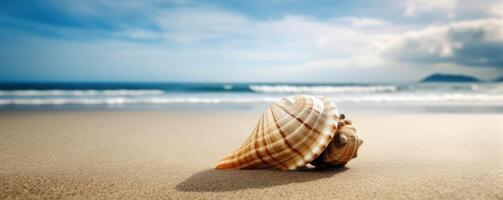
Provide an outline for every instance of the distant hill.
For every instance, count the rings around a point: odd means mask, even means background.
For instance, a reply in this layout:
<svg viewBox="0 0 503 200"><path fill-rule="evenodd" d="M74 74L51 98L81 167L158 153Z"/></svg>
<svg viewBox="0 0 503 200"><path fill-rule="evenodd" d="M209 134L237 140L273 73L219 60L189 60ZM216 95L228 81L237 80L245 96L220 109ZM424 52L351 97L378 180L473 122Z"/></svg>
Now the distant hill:
<svg viewBox="0 0 503 200"><path fill-rule="evenodd" d="M423 79L421 82L479 82L480 80L474 77L470 76L463 75L445 74L433 74Z"/></svg>

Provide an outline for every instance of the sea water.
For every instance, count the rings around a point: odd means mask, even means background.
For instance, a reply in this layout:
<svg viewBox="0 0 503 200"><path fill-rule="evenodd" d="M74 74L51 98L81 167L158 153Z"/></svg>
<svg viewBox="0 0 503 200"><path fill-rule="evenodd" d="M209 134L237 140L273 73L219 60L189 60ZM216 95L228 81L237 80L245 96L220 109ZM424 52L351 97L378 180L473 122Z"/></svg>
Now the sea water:
<svg viewBox="0 0 503 200"><path fill-rule="evenodd" d="M246 109L259 107L278 100L278 98L305 94L329 96L339 105L346 105L350 107L359 108L384 110L388 107L395 111L397 107L418 108L451 108L451 110L469 110L492 112L501 112L503 107L503 83L417 83L395 84L310 84L262 83L88 83L22 83L0 84L0 110L29 109L49 109L53 108L64 109L91 109L114 108L122 109L135 108L215 108Z"/></svg>

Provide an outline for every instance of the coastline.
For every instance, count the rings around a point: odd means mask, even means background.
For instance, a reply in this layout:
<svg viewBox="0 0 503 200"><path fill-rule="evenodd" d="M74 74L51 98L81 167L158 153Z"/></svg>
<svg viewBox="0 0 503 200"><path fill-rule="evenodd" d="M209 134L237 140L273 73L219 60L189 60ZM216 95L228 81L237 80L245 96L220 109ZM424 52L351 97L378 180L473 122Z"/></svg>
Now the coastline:
<svg viewBox="0 0 503 200"><path fill-rule="evenodd" d="M273 170L251 170L219 171L211 169L217 161L240 144L255 125L261 110L216 111L199 112L195 111L11 111L0 112L0 164L0 199L53 198L111 198L242 199L264 198L269 199L285 198L356 199L366 198L397 199L453 198L458 199L494 199L503 198L503 117L500 113L404 113L385 113L345 112L354 123L365 141L357 158L350 162L346 168L311 172L284 172Z"/></svg>

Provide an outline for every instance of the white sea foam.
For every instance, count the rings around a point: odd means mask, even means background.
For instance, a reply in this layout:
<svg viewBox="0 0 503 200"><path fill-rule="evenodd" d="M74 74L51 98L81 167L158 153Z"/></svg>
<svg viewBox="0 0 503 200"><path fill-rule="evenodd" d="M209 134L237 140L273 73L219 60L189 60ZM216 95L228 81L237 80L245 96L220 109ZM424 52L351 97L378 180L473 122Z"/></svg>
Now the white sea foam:
<svg viewBox="0 0 503 200"><path fill-rule="evenodd" d="M0 99L0 105L52 105L75 104L90 105L103 104L107 104L111 105L116 104L180 104L184 103L191 104L208 104L231 103L250 103L273 102L277 99L273 98L134 98L116 97L111 98L67 98L45 99Z"/></svg>
<svg viewBox="0 0 503 200"><path fill-rule="evenodd" d="M115 90L0 90L0 96L133 96L154 95L161 95L165 93L161 90L133 90L117 89Z"/></svg>
<svg viewBox="0 0 503 200"><path fill-rule="evenodd" d="M380 85L368 86L304 86L282 85L251 85L250 88L252 91L262 93L277 93L281 94L292 93L304 93L319 94L342 93L366 93L387 92L393 92L397 91L397 87L395 86Z"/></svg>
<svg viewBox="0 0 503 200"><path fill-rule="evenodd" d="M384 102L405 102L409 103L422 102L480 102L486 102L503 103L503 94L474 94L452 93L448 93L446 94L413 94L391 95L375 95L352 97L339 97L334 99L334 101L339 102L354 102L352 103L369 102L375 103Z"/></svg>
<svg viewBox="0 0 503 200"><path fill-rule="evenodd" d="M83 105L95 105L102 104L106 105L125 104L213 104L254 103L276 102L280 98L271 96L257 97L243 97L239 96L227 97L178 97L160 96L158 97L91 97L81 97L77 98L71 97L43 98L0 98L0 105L64 105L68 104ZM389 95L383 94L356 96L347 96L333 97L332 99L336 102L369 103L387 103L402 102L406 103L429 102L474 102L503 104L503 94L474 94L452 93L446 94L404 94L400 95L392 94Z"/></svg>

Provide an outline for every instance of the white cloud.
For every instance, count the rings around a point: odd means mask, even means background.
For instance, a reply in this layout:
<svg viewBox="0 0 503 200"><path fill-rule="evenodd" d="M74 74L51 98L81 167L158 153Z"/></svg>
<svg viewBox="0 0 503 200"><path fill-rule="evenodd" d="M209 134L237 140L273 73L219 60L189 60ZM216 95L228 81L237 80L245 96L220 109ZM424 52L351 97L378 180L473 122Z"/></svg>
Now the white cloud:
<svg viewBox="0 0 503 200"><path fill-rule="evenodd" d="M362 54L371 51L373 42L378 35L366 33L366 26L376 26L388 24L382 20L367 18L352 18L348 17L326 21L321 21L309 17L297 15L288 15L279 19L260 21L247 18L231 12L212 9L192 9L166 13L159 20L166 32L166 40L181 45L189 45L194 48L205 49L211 49L216 52L221 52L220 58L224 58L231 54L234 59L243 62L257 62L257 65L265 66L259 62L278 63L289 64L293 67L301 68L319 66L331 67L350 66L356 66L363 67L368 65L376 66L375 58L371 56L362 56ZM219 40L215 44L211 43L212 40ZM339 64L333 65L335 59ZM351 23L337 23L342 21Z"/></svg>
<svg viewBox="0 0 503 200"><path fill-rule="evenodd" d="M156 19L167 35L167 39L176 42L185 43L189 44L204 41L203 40L232 38L233 36L240 35L252 26L250 20L237 14L228 11L212 9L181 9L164 12L160 15Z"/></svg>
<svg viewBox="0 0 503 200"><path fill-rule="evenodd" d="M469 20L480 19L490 17L502 17L503 0L475 0L477 1L469 0L437 0L433 1L427 0L406 0L401 3L403 10L403 15L407 17L412 17L418 19L425 17L429 20L438 21L446 20L451 21Z"/></svg>
<svg viewBox="0 0 503 200"><path fill-rule="evenodd" d="M340 21L348 24L355 27L359 27L378 26L387 25L390 23L388 22L383 20L371 18L367 18L349 17L344 17L336 19L336 21Z"/></svg>
<svg viewBox="0 0 503 200"><path fill-rule="evenodd" d="M54 65L54 61L61 62L58 66L76 65L81 66L88 60L92 60L97 68L112 69L114 64L118 69L122 66L133 68L139 66L158 72L149 75L158 79L165 77L172 80L182 80L186 77L191 80L227 80L232 79L248 81L293 80L300 75L311 74L311 80L331 80L333 74L353 76L367 73L365 80L380 78L368 72L397 75L395 79L414 79L432 71L432 69L449 70L461 69L473 72L475 68L465 69L464 66L488 66L499 67L503 66L502 56L503 30L502 18L495 17L472 20L456 21L425 26L385 21L377 18L345 17L323 20L311 16L293 15L259 20L232 11L209 7L166 9L156 9L149 6L145 15L160 30L152 30L137 26L124 24L121 30L102 33L117 39L110 43L106 40L81 43L74 41L55 45L49 40L40 43L40 49L53 48L38 58L37 62L46 65ZM405 5L404 15L417 16L433 12L448 13L457 16L461 8L456 0L436 1L409 0ZM88 34L103 34L94 30L80 30L69 27L53 27L45 24L42 28L70 36L82 36ZM498 15L497 8L485 5L473 9L491 16ZM77 11L89 16L99 13L100 5ZM122 11L137 10L135 2L123 5ZM133 43L129 40L155 40L160 42L153 44ZM73 59L56 59L60 54ZM82 60L81 49L86 52L86 59ZM140 67L134 72L141 73ZM42 60L52 56L51 60ZM222 77L223 73L230 77ZM194 71L202 72L195 75ZM19 52L26 50L21 48Z"/></svg>
<svg viewBox="0 0 503 200"><path fill-rule="evenodd" d="M315 60L307 62L305 66L310 69L329 68L338 68L351 67L364 68L380 66L380 67L384 66L385 62L382 58L376 54L370 54L366 55L362 54L360 55L356 55L352 57L346 58L334 58Z"/></svg>
<svg viewBox="0 0 503 200"><path fill-rule="evenodd" d="M406 16L415 16L419 14L437 11L446 13L447 16L451 17L454 15L454 11L456 7L457 1L458 0L406 0L404 4L405 9L403 14Z"/></svg>
<svg viewBox="0 0 503 200"><path fill-rule="evenodd" d="M388 42L389 45L383 50L383 55L399 61L411 63L451 63L464 66L478 66L499 67L503 68L503 19L495 18L491 19L485 19L450 23L445 25L432 26L419 31L411 31L399 36Z"/></svg>
<svg viewBox="0 0 503 200"><path fill-rule="evenodd" d="M493 4L490 8L490 13L495 16L503 17L503 1L495 1L494 6Z"/></svg>

